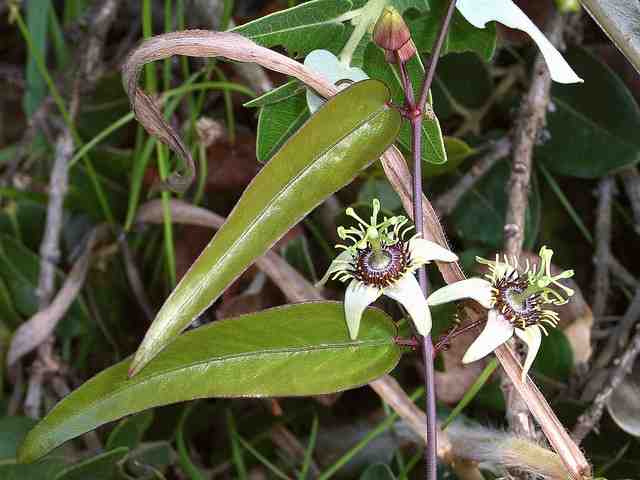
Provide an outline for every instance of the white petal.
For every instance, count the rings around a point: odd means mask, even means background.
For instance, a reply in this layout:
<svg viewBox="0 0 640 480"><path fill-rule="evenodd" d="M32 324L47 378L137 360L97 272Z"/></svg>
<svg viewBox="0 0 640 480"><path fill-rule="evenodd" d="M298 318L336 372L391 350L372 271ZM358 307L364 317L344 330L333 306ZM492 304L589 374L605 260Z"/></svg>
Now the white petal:
<svg viewBox="0 0 640 480"><path fill-rule="evenodd" d="M361 318L365 309L381 295L380 289L376 287L368 286L359 281L354 279L349 285L346 290L344 303L346 320L351 340L356 340L358 334Z"/></svg>
<svg viewBox="0 0 640 480"><path fill-rule="evenodd" d="M326 50L314 50L308 54L303 64L308 67L328 80L332 84L345 79L355 82L368 79L368 75L362 70L356 67L350 67L341 62L334 54ZM307 102L309 109L312 114L320 108L324 104L325 100L309 89L307 91ZM349 85L345 82L345 87Z"/></svg>
<svg viewBox="0 0 640 480"><path fill-rule="evenodd" d="M559 52L521 9L510 0L458 0L456 6L460 13L472 24L478 28L484 28L487 22L497 21L511 28L518 29L526 32L537 44L544 57L553 80L560 83L578 83L583 81L569 65Z"/></svg>
<svg viewBox="0 0 640 480"><path fill-rule="evenodd" d="M515 329L516 335L527 344L527 352L522 374L522 381L525 381L529 370L539 350L541 344L542 334L540 329L537 325L533 325L522 330L520 329Z"/></svg>
<svg viewBox="0 0 640 480"><path fill-rule="evenodd" d="M317 283L316 285L322 285L326 283L329 279L332 274L338 271L345 269L346 263L351 261L352 255L350 252L345 250L338 255L333 261L324 275Z"/></svg>
<svg viewBox="0 0 640 480"><path fill-rule="evenodd" d="M487 323L481 333L468 349L463 357L462 362L467 363L473 362L486 356L513 336L514 328L505 318L493 309L489 310Z"/></svg>
<svg viewBox="0 0 640 480"><path fill-rule="evenodd" d="M407 273L400 279L391 286L383 288L383 294L386 295L402 304L412 318L417 330L421 335L426 336L430 334L432 324L431 317L428 305L421 288L417 280L413 274Z"/></svg>
<svg viewBox="0 0 640 480"><path fill-rule="evenodd" d="M409 243L409 247L411 255L412 263L421 265L435 260L439 261L452 262L457 261L458 257L451 251L433 242L420 238L413 238Z"/></svg>
<svg viewBox="0 0 640 480"><path fill-rule="evenodd" d="M491 308L492 294L492 287L490 282L481 278L472 278L453 283L439 289L432 293L428 298L428 305L436 305L466 298L470 298L476 301L487 309Z"/></svg>

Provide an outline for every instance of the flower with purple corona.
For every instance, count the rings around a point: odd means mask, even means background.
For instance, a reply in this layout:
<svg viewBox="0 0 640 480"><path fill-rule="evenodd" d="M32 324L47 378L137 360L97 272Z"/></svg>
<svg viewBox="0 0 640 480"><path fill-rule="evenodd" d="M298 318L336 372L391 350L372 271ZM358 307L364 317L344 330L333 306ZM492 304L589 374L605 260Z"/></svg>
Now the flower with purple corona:
<svg viewBox="0 0 640 480"><path fill-rule="evenodd" d="M477 261L488 266L490 272L483 278L472 278L447 285L431 294L427 301L432 306L467 298L475 300L488 310L488 317L485 327L463 356L462 363L469 363L483 358L515 335L526 343L528 350L523 368L522 379L524 380L541 346L542 334L547 334L547 328L557 326L559 320L558 313L546 307L565 304L574 291L558 282L573 276L573 270L566 270L557 275L552 275L550 266L553 251L543 246L539 253L540 263L531 265L528 259L525 267L521 272L517 261L504 258L502 262L497 255L495 262L477 257Z"/></svg>
<svg viewBox="0 0 640 480"><path fill-rule="evenodd" d="M401 303L409 314L418 332L425 337L431 331L431 317L427 303L414 273L421 266L434 260L450 262L458 260L455 254L433 242L421 238L417 235L406 238L414 226L407 226L408 220L403 216L384 217L379 221L380 203L376 198L373 202L373 210L369 223L359 217L351 207L346 210L346 214L357 221L357 225L349 228L339 227L338 234L341 239L350 241L352 245L337 245L345 250L337 256L319 283L323 284L330 278L349 283L345 296L345 315L350 337L356 340L362 315L367 307L383 294Z"/></svg>

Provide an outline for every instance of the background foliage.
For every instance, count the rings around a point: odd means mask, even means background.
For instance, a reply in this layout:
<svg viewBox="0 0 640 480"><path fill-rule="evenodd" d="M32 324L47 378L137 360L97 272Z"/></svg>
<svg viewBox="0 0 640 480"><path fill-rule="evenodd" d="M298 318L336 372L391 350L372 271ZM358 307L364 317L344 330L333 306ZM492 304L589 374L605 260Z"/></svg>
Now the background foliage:
<svg viewBox="0 0 640 480"><path fill-rule="evenodd" d="M61 252L55 273L56 288L70 278L92 228L107 221L115 230L93 250L87 275L79 294L55 329L52 357L35 352L21 359L19 370L4 364L0 402L0 479L281 478L421 478L420 446L394 414L366 387L327 397L284 399L199 400L137 413L56 449L38 464L15 464L18 445L39 418L62 397L98 372L133 354L158 307L210 239L212 229L183 224L169 208L169 194L153 188L178 162L134 122L117 68L141 37L185 27L225 29L233 20L239 33L300 58L317 47L339 52L354 28L340 18L364 6L363 0L319 0L300 4L294 17L284 11L299 2L204 2L193 0L122 2L103 40L105 53L80 89L77 115L62 115L56 92L69 110L76 75L100 2L39 0L23 2L24 32L8 20L7 7L0 6L0 175L0 351L7 352L13 333L40 309L38 286L49 186L58 138L70 119L75 143L64 204ZM558 266L575 268L578 299L563 313L564 327L548 337L533 370L536 381L564 423L570 427L594 396L584 389L584 361L590 353L577 349L576 330L592 318L594 238L599 219L597 190L603 179L612 178L617 188L612 200L611 255L625 271L611 269L611 293L593 328L594 354L597 359L633 301L640 269L634 249L640 229L640 200L637 165L640 159L638 74L587 14L568 18L566 58L585 81L581 87L554 85L546 127L538 139L526 223L526 249L534 251L544 242L556 250ZM473 27L456 12L432 93L443 136L435 124L426 125L424 189L442 214L450 239L469 273L474 271L474 255L492 255L502 246L509 158L498 158L455 204L441 202L458 182L482 162L487 151L509 137L536 50L527 37L493 24L483 31ZM174 58L147 68L146 88L162 94L163 111L183 135L199 164L197 185L180 200L227 216L245 187L285 140L309 118L303 86L280 75L238 68L229 62ZM313 283L334 257L335 226L344 223L343 207L352 206L365 215L372 198L379 198L389 213L402 213L401 202L375 163L291 230L272 250ZM603 418L600 433L589 436L583 446L599 474L611 479L640 477L640 447L631 422L638 411L624 407ZM203 325L286 303L283 293L259 268L251 268L196 322ZM391 2L404 14L424 64L446 1L395 0ZM498 427L505 426L504 401L495 374L463 410L462 417ZM352 63L389 85L394 100L402 99L399 81L367 36L355 52ZM409 392L421 383L417 355L406 354L393 374ZM542 28L553 6L552 1L517 2ZM141 205L159 198L165 207L152 223L140 218ZM443 333L450 325L452 311L435 310L435 330ZM461 372L440 366L442 378L456 382ZM383 299L377 305L397 319L403 314ZM323 293L339 300L343 288L335 282ZM440 403L443 419L461 398ZM42 399L34 411L26 392ZM606 377L609 362L591 373ZM414 76L423 68L418 57L411 66ZM399 143L408 147L408 130L402 131ZM265 94L264 84L283 87ZM455 475L442 469L443 479Z"/></svg>

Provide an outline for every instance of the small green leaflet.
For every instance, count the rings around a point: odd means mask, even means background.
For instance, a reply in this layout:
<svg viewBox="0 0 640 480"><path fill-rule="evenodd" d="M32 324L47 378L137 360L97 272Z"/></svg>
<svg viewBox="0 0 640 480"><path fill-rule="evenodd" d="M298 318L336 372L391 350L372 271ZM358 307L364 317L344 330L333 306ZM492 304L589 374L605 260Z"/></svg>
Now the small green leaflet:
<svg viewBox="0 0 640 480"><path fill-rule="evenodd" d="M298 58L304 56L312 50L323 48L330 50L335 50L341 48L348 38L341 16L351 11L353 6L350 0L315 0L281 11L263 17L235 28L231 31L241 34L266 47L283 46L291 56ZM332 45L327 45L328 40Z"/></svg>
<svg viewBox="0 0 640 480"><path fill-rule="evenodd" d="M287 99L291 97L305 92L305 85L294 79L286 83L265 93L259 97L246 102L243 106L248 108L261 107L279 102Z"/></svg>
<svg viewBox="0 0 640 480"><path fill-rule="evenodd" d="M256 156L258 161L263 163L269 160L291 135L299 129L310 116L308 109L305 95L303 93L288 98L280 102L267 105L261 108L259 118L257 129L256 150Z"/></svg>

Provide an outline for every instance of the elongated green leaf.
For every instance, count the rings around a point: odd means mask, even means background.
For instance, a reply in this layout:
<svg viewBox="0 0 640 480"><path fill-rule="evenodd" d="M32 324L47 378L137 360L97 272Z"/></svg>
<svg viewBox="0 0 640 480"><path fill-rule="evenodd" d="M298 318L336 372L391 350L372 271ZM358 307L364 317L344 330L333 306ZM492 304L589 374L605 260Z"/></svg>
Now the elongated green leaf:
<svg viewBox="0 0 640 480"><path fill-rule="evenodd" d="M34 47L40 54L43 58L46 57L48 19L51 7L51 0L43 0L39 2L29 2L27 5L27 20L29 32ZM39 71L34 56L30 54L28 60L26 71L26 81L27 83L24 95L24 103L25 111L29 117L37 110L47 93L47 88L46 83Z"/></svg>
<svg viewBox="0 0 640 480"><path fill-rule="evenodd" d="M270 159L274 154L284 143L287 139L299 129L309 117L306 98L303 91L297 95L289 97L280 102L267 105L261 108L258 122L256 144L256 156L257 160L264 163Z"/></svg>
<svg viewBox="0 0 640 480"><path fill-rule="evenodd" d="M98 480L109 480L113 479L116 473L117 463L123 459L127 454L129 449L125 447L121 447L89 458L58 473L54 480L83 480L87 479Z"/></svg>
<svg viewBox="0 0 640 480"><path fill-rule="evenodd" d="M369 80L355 84L331 99L303 126L281 148L248 186L224 225L185 275L162 307L139 348L132 366L132 375L138 371L181 332L196 317L216 300L225 288L296 223L324 199L347 184L364 168L380 156L395 139L401 123L400 113L386 105L390 98L388 88L379 81Z"/></svg>
<svg viewBox="0 0 640 480"><path fill-rule="evenodd" d="M280 102L298 94L305 92L305 88L303 84L296 79L293 79L286 83L265 93L259 97L253 99L243 104L244 107L262 107Z"/></svg>
<svg viewBox="0 0 640 480"><path fill-rule="evenodd" d="M360 478L360 480L394 480L396 478L391 470L388 465L380 463L371 466L364 472Z"/></svg>
<svg viewBox="0 0 640 480"><path fill-rule="evenodd" d="M321 48L330 49L329 42L336 48L340 47L346 42L345 27L340 17L352 9L352 3L348 0L315 0L281 11L263 17L235 28L231 31L241 34L266 47L283 45L292 56L301 57L313 50Z"/></svg>
<svg viewBox="0 0 640 480"><path fill-rule="evenodd" d="M145 409L196 398L213 397L311 395L340 391L362 385L390 371L399 361L401 350L395 343L396 327L386 314L376 309L368 309L363 317L359 338L354 341L350 340L344 318L343 304L338 302L316 302L284 306L211 324L181 335L138 375L132 378L127 377L129 358L103 371L66 397L28 434L19 452L19 461L26 462L36 460L62 443L103 424Z"/></svg>

